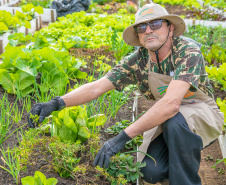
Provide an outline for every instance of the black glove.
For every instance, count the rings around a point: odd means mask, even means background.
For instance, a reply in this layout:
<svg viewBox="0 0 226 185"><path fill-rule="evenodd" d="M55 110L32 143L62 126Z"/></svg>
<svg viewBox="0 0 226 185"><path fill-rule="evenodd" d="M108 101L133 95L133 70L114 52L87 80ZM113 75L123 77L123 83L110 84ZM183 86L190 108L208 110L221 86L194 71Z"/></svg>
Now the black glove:
<svg viewBox="0 0 226 185"><path fill-rule="evenodd" d="M44 119L48 116L54 111L56 111L62 109L63 106L65 106L65 104L62 98L57 97L55 98L54 98L50 101L45 103L41 103L35 104L31 110L28 115L28 124L30 128L36 128L34 127L39 125L38 124L43 122ZM36 116L36 115L40 117L39 118L38 122L34 122L36 121L31 118L31 115Z"/></svg>
<svg viewBox="0 0 226 185"><path fill-rule="evenodd" d="M99 151L94 160L94 166L98 166L108 168L109 166L110 157L119 152L125 145L127 141L131 140L131 139L126 133L123 129L118 135L111 139L105 142L104 145Z"/></svg>

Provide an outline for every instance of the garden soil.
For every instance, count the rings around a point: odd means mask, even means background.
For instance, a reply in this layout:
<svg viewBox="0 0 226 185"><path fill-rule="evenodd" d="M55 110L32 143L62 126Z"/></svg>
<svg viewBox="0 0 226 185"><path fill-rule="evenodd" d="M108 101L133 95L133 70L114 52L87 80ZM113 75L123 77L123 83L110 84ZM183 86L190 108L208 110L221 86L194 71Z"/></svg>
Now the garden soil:
<svg viewBox="0 0 226 185"><path fill-rule="evenodd" d="M202 180L202 185L226 185L225 165L222 163L217 165L216 169L211 168L215 163L217 159L222 159L222 156L218 141L215 141L212 145L201 151L201 163L199 173ZM110 183L100 177L99 179L95 180L96 171L92 169L87 170L84 178L83 176L79 177L77 181L70 178L63 178L57 173L52 171L48 161L44 160L44 157L40 155L41 156L34 156L33 164L27 167L27 172L21 171L20 176L21 178L29 175L32 176L34 175L35 171L39 170L45 174L47 178L55 177L58 181L57 185L88 184L93 184L89 182L92 180L95 184L102 185L110 185ZM131 100L123 106L121 108L118 112L116 118L111 120L107 123L105 125L101 132L101 139L100 143L101 145L107 140L113 137L104 132L107 128L113 125L118 121L124 120L128 120L132 121L132 113L131 108L133 105L133 100ZM15 185L11 175L3 169L0 169L0 185ZM18 138L16 133L14 133L2 144L5 149L8 147L12 148L15 146L19 146ZM138 109L139 113L141 113L149 108L151 104L151 101L147 101L144 97L138 98ZM25 112L20 123L18 125L14 124L10 131L15 130L19 126L24 125L27 121L27 113ZM8 95L8 100L14 104L16 97L12 95ZM219 97L225 98L225 94L220 91L214 93ZM1 99L5 92L1 86L0 89L0 97ZM0 165L5 165L1 159L2 156L0 154ZM27 126L23 126L23 130L28 130ZM22 110L22 104L18 107Z"/></svg>

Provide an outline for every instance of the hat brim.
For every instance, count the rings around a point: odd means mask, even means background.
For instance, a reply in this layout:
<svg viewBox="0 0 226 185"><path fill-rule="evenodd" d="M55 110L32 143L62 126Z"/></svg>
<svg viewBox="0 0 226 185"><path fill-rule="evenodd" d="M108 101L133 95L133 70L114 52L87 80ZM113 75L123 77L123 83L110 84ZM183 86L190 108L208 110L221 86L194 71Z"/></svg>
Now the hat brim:
<svg viewBox="0 0 226 185"><path fill-rule="evenodd" d="M133 46L142 46L139 41L139 39L136 32L135 31L134 26L139 24L143 22L149 21L157 19L163 19L167 20L174 25L174 29L173 36L178 36L182 35L185 30L186 30L186 26L184 20L180 17L177 15L172 14L168 15L162 16L156 18L144 20L142 22L138 22L133 24L126 28L123 32L123 40L124 40L126 44Z"/></svg>

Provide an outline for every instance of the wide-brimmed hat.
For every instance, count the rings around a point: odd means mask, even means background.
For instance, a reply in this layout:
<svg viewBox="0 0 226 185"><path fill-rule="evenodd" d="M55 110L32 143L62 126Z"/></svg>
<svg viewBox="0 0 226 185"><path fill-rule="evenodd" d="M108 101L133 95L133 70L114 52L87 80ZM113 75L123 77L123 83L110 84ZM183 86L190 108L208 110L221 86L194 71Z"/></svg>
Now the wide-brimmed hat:
<svg viewBox="0 0 226 185"><path fill-rule="evenodd" d="M135 15L135 23L126 28L123 33L123 38L126 43L127 44L133 46L142 46L139 41L137 34L135 31L134 26L139 24L143 22L149 21L157 19L163 19L167 20L174 25L173 37L174 36L180 36L185 31L186 27L185 23L183 19L177 15L173 14L169 14L166 10L166 9L159 5L154 3L150 3L152 4L147 4L140 8Z"/></svg>

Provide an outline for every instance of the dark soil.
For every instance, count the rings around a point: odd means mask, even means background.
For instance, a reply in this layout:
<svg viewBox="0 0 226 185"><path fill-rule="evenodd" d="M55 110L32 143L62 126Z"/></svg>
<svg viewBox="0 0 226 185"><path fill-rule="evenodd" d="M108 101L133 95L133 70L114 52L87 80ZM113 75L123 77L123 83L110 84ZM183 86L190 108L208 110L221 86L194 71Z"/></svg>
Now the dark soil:
<svg viewBox="0 0 226 185"><path fill-rule="evenodd" d="M99 185L112 184L100 175L100 177L96 179L95 175L99 174L99 172L95 170L92 166L93 161L88 161L84 162L85 165L89 165L88 169L85 174L77 176L77 179L67 178L62 177L57 173L53 170L51 166L46 159L47 157L50 161L50 156L42 154L45 153L43 150L41 155L40 153L41 147L39 148L37 145L37 153L33 155L35 157L29 160L32 165L28 165L26 171L20 171L20 178L28 176L34 176L35 171L40 171L45 174L47 178L56 178L58 181L57 185L80 184L101 184ZM111 62L107 62L111 65L113 65L114 58L113 53L108 51L108 48L104 47L103 48L91 50L92 49L71 49L70 53L75 56L80 57L87 61L87 68L82 70L90 74L90 71L93 71L93 65L94 59L104 54L105 56L109 58ZM101 134L100 139L100 146L102 146L105 141L109 139L114 136L108 134L104 131L109 127L122 120L127 120L132 121L132 110L128 107L132 107L133 101L132 98L120 108L116 115L116 119L111 119L105 123L104 127L100 131ZM0 185L10 185L15 183L11 175L6 171L0 168ZM17 138L17 133L15 132L3 143L3 147L7 150L7 147L14 148L14 146L19 146L18 139L21 138L19 133L19 138ZM26 110L23 115L22 119L19 124L14 124L10 130L9 134L20 126L25 125L22 130L28 130L28 126L26 125L27 121L27 114ZM8 94L8 100L13 103L17 100L15 95ZM0 85L0 97L1 99L6 92ZM22 110L23 105L18 101L17 102L19 106L19 110ZM3 161L1 160L2 154L0 154L0 165L5 166ZM96 79L100 73L95 73L95 77ZM71 87L75 84L71 81ZM36 104L33 100L32 105Z"/></svg>

